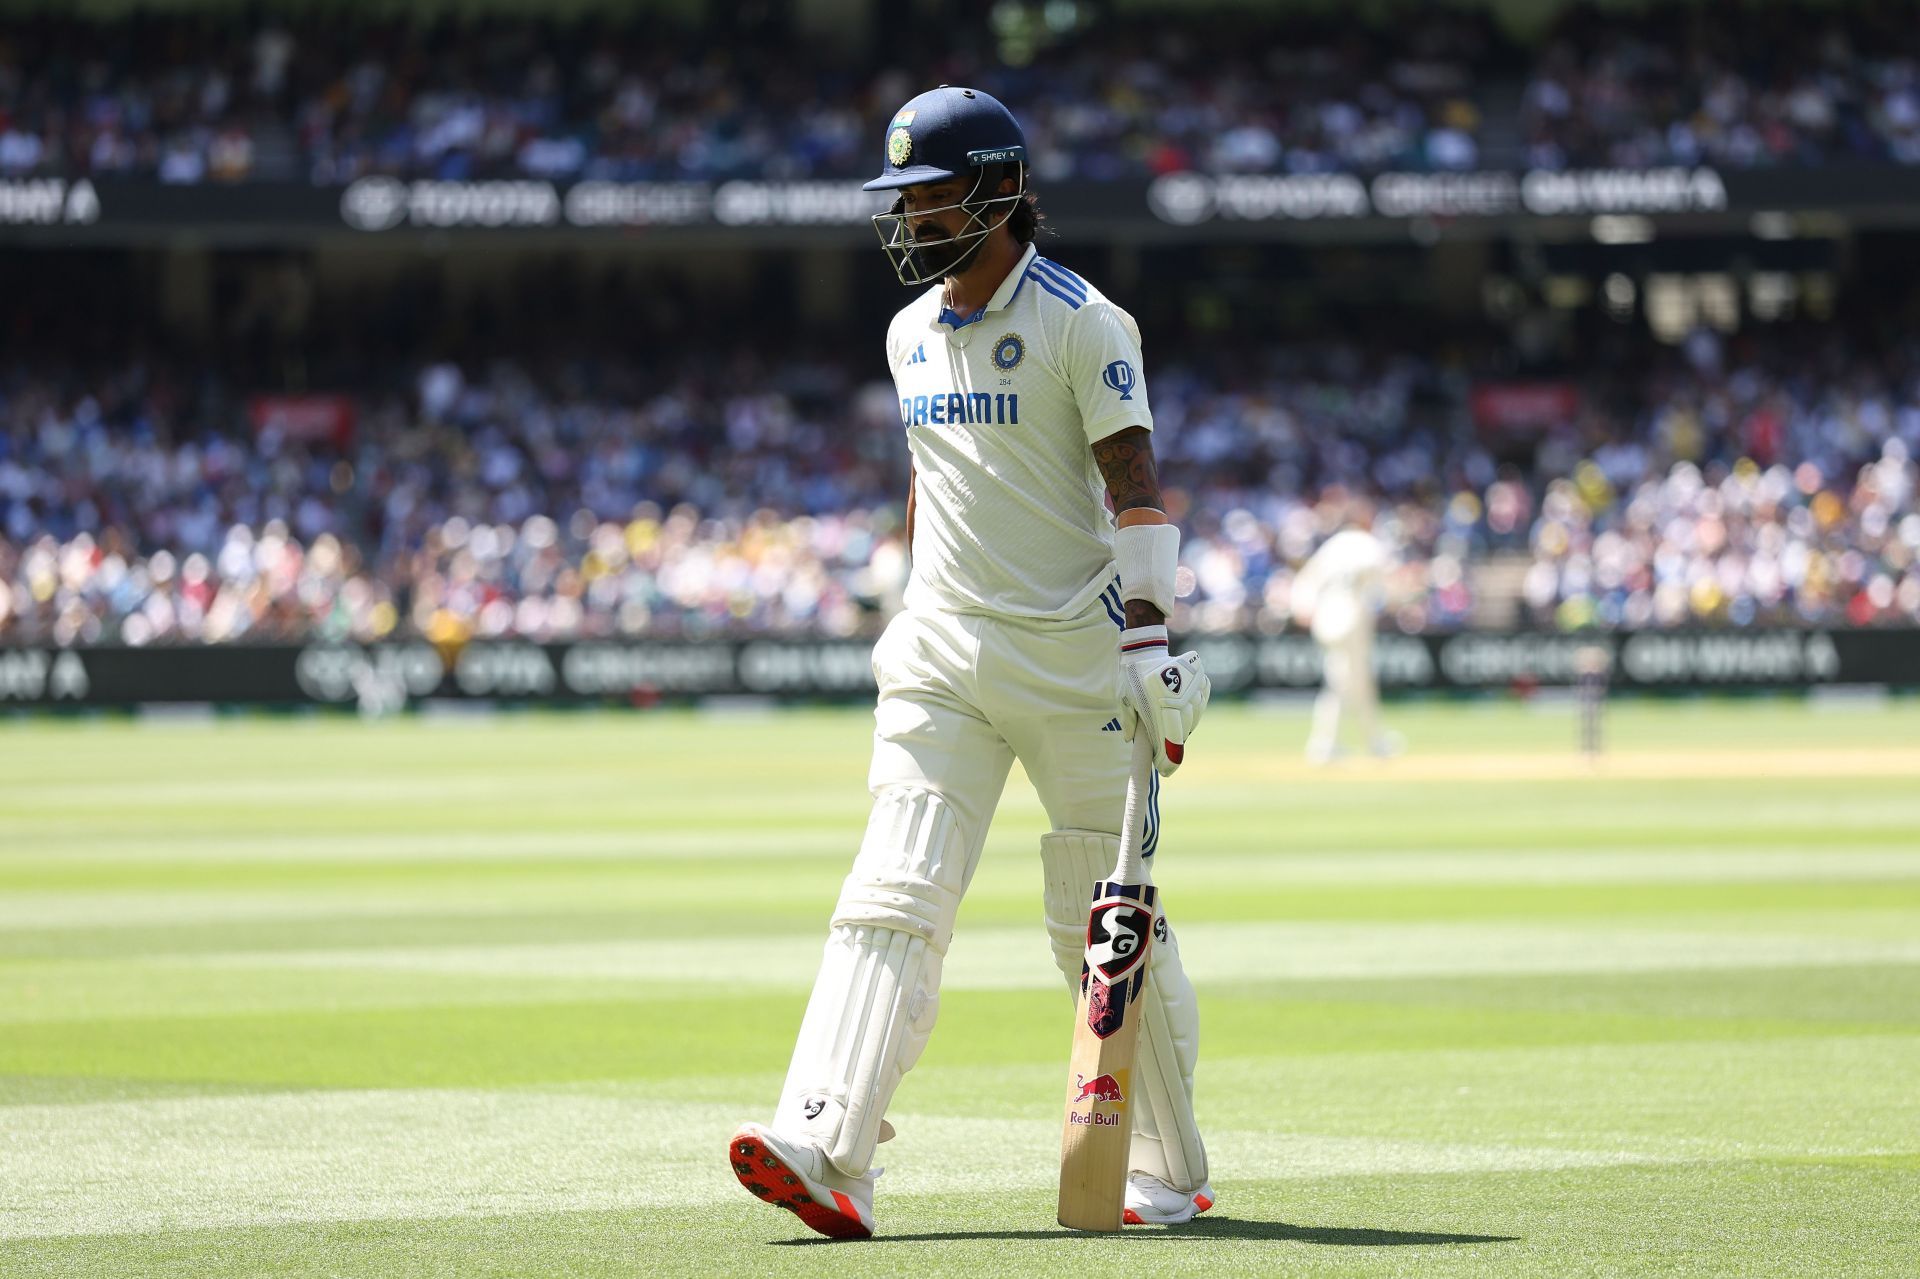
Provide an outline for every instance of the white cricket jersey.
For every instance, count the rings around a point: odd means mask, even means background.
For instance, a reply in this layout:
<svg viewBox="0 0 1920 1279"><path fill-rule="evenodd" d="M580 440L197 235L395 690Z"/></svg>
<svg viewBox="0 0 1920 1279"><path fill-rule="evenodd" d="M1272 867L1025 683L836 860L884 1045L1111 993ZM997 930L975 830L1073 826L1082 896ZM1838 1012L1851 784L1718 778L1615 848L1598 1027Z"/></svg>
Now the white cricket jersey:
<svg viewBox="0 0 1920 1279"><path fill-rule="evenodd" d="M1334 534L1312 555L1295 580L1293 587L1296 604L1313 612L1311 628L1314 638L1322 643L1339 643L1369 625L1378 609L1387 565L1386 548L1373 533L1354 527Z"/></svg>
<svg viewBox="0 0 1920 1279"><path fill-rule="evenodd" d="M888 332L887 347L916 474L916 523L911 576L905 598L908 606L1046 619L1077 616L1112 579L1114 525L1089 444L1132 426L1153 427L1134 319L1073 273L1040 256L1031 244L989 302L971 317L960 317L943 307L941 285L931 288L897 314Z"/></svg>

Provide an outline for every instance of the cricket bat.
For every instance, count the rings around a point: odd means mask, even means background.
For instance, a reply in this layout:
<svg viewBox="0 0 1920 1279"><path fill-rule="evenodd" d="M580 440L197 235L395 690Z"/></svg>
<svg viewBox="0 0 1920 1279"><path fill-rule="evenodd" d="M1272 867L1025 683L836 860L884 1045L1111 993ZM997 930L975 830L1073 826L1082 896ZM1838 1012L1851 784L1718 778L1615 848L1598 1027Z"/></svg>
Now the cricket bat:
<svg viewBox="0 0 1920 1279"><path fill-rule="evenodd" d="M1094 887L1073 1035L1062 1146L1057 1217L1062 1226L1085 1231L1119 1231L1122 1226L1131 1137L1132 1072L1142 1011L1138 1001L1147 978L1147 963L1156 916L1156 892L1140 850L1142 820L1153 765L1147 725L1141 725L1133 743L1118 861L1109 877Z"/></svg>

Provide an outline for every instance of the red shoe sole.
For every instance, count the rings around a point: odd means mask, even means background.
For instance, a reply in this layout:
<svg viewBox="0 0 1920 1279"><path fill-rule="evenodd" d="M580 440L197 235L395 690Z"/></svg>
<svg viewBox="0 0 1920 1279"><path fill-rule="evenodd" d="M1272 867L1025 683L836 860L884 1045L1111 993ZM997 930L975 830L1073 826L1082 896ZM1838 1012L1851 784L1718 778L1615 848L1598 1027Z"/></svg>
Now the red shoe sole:
<svg viewBox="0 0 1920 1279"><path fill-rule="evenodd" d="M837 1239L863 1239L871 1236L871 1229L861 1219L853 1202L843 1192L833 1191L837 1208L821 1204L810 1196L803 1181L763 1142L751 1135L739 1135L730 1142L730 1161L737 1178L746 1189L764 1201L791 1211L809 1228L822 1235Z"/></svg>

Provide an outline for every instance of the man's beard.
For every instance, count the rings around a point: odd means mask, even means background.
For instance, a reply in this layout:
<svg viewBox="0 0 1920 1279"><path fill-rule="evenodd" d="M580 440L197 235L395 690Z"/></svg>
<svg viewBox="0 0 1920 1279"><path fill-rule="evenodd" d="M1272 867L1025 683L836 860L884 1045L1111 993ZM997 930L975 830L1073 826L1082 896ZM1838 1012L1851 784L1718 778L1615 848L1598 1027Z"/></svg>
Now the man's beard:
<svg viewBox="0 0 1920 1279"><path fill-rule="evenodd" d="M965 239L956 239L951 242L924 246L916 245L914 252L923 267L923 273L929 277L938 276L944 277L962 274L976 259L987 238L985 234L976 233Z"/></svg>

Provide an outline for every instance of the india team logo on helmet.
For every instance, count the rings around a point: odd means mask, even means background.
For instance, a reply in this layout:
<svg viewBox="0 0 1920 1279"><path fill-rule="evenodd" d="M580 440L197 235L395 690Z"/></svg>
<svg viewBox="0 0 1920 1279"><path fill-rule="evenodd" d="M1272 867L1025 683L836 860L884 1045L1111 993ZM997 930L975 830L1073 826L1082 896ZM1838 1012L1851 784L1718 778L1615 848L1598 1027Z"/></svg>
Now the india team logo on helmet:
<svg viewBox="0 0 1920 1279"><path fill-rule="evenodd" d="M888 140L887 155L889 163L896 167L905 165L912 153L912 136L908 129L901 127L893 130ZM910 117L913 113L904 113Z"/></svg>

